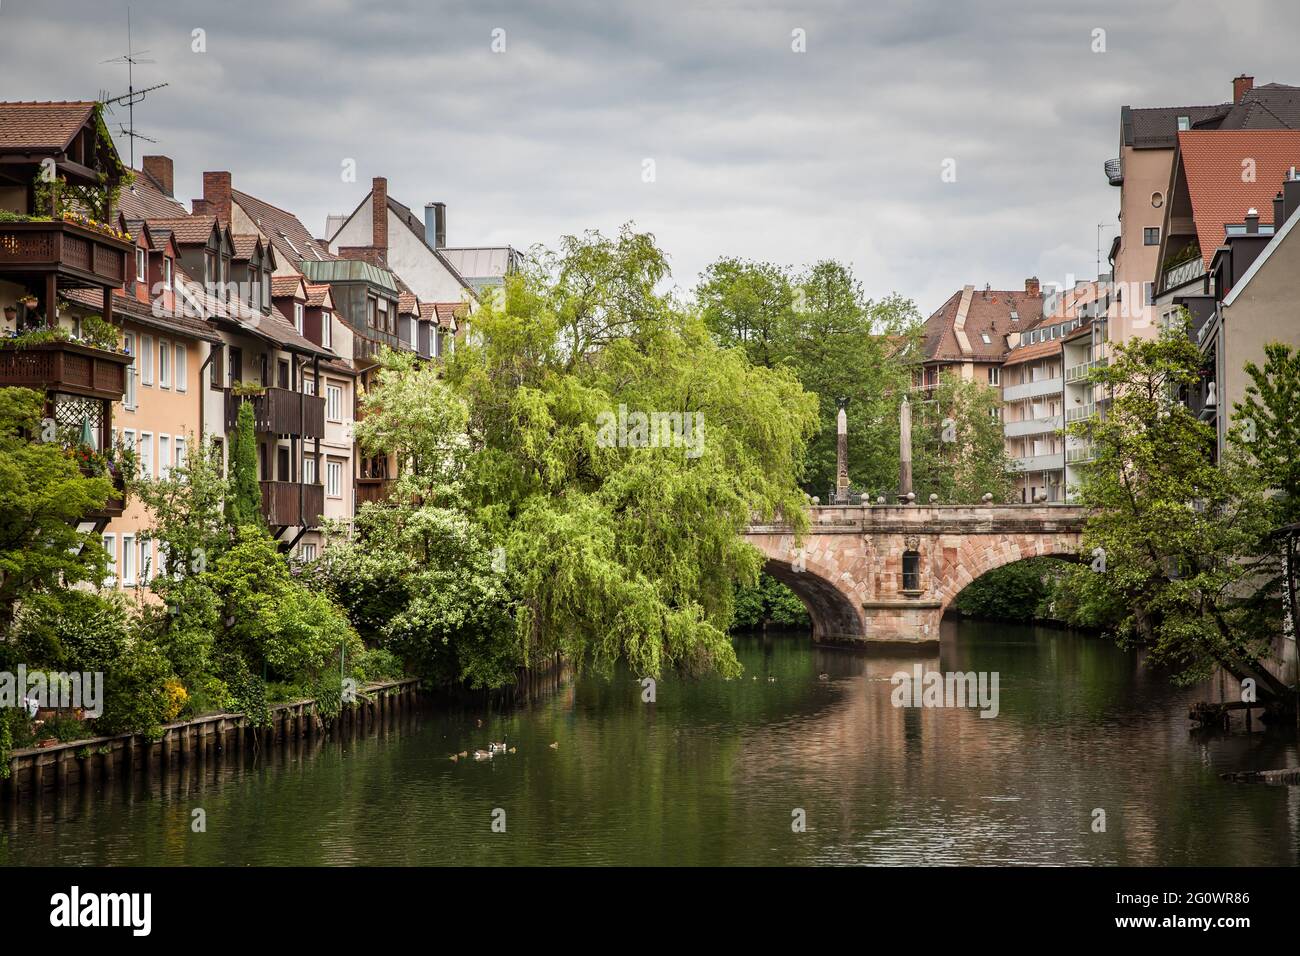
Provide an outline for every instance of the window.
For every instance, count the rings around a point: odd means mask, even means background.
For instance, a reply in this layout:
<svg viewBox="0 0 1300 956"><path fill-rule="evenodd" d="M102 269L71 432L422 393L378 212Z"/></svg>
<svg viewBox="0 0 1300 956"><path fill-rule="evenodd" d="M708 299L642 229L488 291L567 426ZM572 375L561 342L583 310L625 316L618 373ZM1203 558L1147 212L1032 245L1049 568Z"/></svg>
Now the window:
<svg viewBox="0 0 1300 956"><path fill-rule="evenodd" d="M186 464L186 453L187 455L186 440L184 437L178 436L175 439L175 466L182 469Z"/></svg>
<svg viewBox="0 0 1300 956"><path fill-rule="evenodd" d="M996 385L1000 384L1000 368L996 366L990 366L987 371L989 385Z"/></svg>
<svg viewBox="0 0 1300 956"><path fill-rule="evenodd" d="M141 353L138 359L141 370L141 383L147 386L152 386L154 381L154 345L152 336L143 335L141 346Z"/></svg>
<svg viewBox="0 0 1300 956"><path fill-rule="evenodd" d="M135 429L123 429L121 436L121 442L120 447L125 450L137 452L138 448Z"/></svg>
<svg viewBox="0 0 1300 956"><path fill-rule="evenodd" d="M317 477L316 460L314 456L304 456L302 466L303 482L307 484L316 484L318 480Z"/></svg>
<svg viewBox="0 0 1300 956"><path fill-rule="evenodd" d="M153 553L153 543L151 539L140 537L139 542L139 579L141 583L147 582L156 576L154 568Z"/></svg>
<svg viewBox="0 0 1300 956"><path fill-rule="evenodd" d="M321 327L322 345L327 348L332 348L332 317L330 312L322 312Z"/></svg>
<svg viewBox="0 0 1300 956"><path fill-rule="evenodd" d="M378 319L378 327L387 332L391 333L393 330L388 309L390 304L387 299L379 299L377 305L380 315Z"/></svg>
<svg viewBox="0 0 1300 956"><path fill-rule="evenodd" d="M121 535L122 552L121 557L121 577L123 586L133 588L136 584L136 562L137 556L135 535L127 533Z"/></svg>
<svg viewBox="0 0 1300 956"><path fill-rule="evenodd" d="M154 435L149 432L141 432L138 458L140 474L148 478L154 478Z"/></svg>
<svg viewBox="0 0 1300 956"><path fill-rule="evenodd" d="M145 249L136 247L136 281L139 283L147 283L147 259Z"/></svg>
<svg viewBox="0 0 1300 956"><path fill-rule="evenodd" d="M123 407L129 411L134 411L137 404L137 379L140 362L140 358L136 353L136 335L132 333L124 333L124 343L127 353L133 357L133 363L127 368L126 381L126 388L123 400Z"/></svg>
<svg viewBox="0 0 1300 956"><path fill-rule="evenodd" d="M1154 300L1154 282L1148 281L1143 283L1143 305L1148 306L1152 305Z"/></svg>
<svg viewBox="0 0 1300 956"><path fill-rule="evenodd" d="M158 373L158 383L161 388L171 388L171 345L165 340L160 340L158 344L158 356L159 360Z"/></svg>
<svg viewBox="0 0 1300 956"><path fill-rule="evenodd" d="M326 411L327 419L334 421L342 421L342 403L343 391L340 386L326 383Z"/></svg>
<svg viewBox="0 0 1300 956"><path fill-rule="evenodd" d="M316 382L314 378L308 378L304 376L303 381L303 394L311 396L316 396Z"/></svg>
<svg viewBox="0 0 1300 956"><path fill-rule="evenodd" d="M419 347L418 343L419 339L419 322L413 319L410 322L410 346L413 351L418 351Z"/></svg>
<svg viewBox="0 0 1300 956"><path fill-rule="evenodd" d="M299 553L299 558L301 562L309 562L315 560L317 555L317 547L315 543L305 543L300 546Z"/></svg>
<svg viewBox="0 0 1300 956"><path fill-rule="evenodd" d="M173 261L171 257L163 257L163 284L166 289L171 289L173 281L172 265Z"/></svg>
<svg viewBox="0 0 1300 956"><path fill-rule="evenodd" d="M1177 116L1177 129L1180 131L1186 131L1190 130L1190 116Z"/></svg>
<svg viewBox="0 0 1300 956"><path fill-rule="evenodd" d="M294 326L296 331L301 335L304 329L304 309L302 303L295 301L294 306Z"/></svg>
<svg viewBox="0 0 1300 956"><path fill-rule="evenodd" d="M178 343L175 347L175 387L177 391L182 392L187 391L187 347Z"/></svg>
<svg viewBox="0 0 1300 956"><path fill-rule="evenodd" d="M918 551L907 551L903 553L902 568L902 591L921 591L920 578L920 556Z"/></svg>
<svg viewBox="0 0 1300 956"><path fill-rule="evenodd" d="M990 335L986 332L981 332L981 338L984 344L991 344L991 339Z"/></svg>
<svg viewBox="0 0 1300 956"><path fill-rule="evenodd" d="M1144 245L1148 246L1159 245L1160 241L1160 227L1147 227L1143 229L1144 237Z"/></svg>
<svg viewBox="0 0 1300 956"><path fill-rule="evenodd" d="M229 348L229 378L232 385L236 382L242 380L242 349L233 346Z"/></svg>
<svg viewBox="0 0 1300 956"><path fill-rule="evenodd" d="M210 385L214 388L220 388L224 385L223 378L224 345L220 343L212 343L210 347L209 363L210 377Z"/></svg>
<svg viewBox="0 0 1300 956"><path fill-rule="evenodd" d="M108 555L107 568L107 574L103 582L102 587L115 588L117 584L117 565L116 534L103 534L102 539L104 548Z"/></svg>
<svg viewBox="0 0 1300 956"><path fill-rule="evenodd" d="M171 447L170 436L161 433L158 437L158 457L159 461L158 476L161 480L168 477L171 465Z"/></svg>
<svg viewBox="0 0 1300 956"><path fill-rule="evenodd" d="M290 366L288 362L280 360L277 366L277 383L280 388L286 389L290 389Z"/></svg>
<svg viewBox="0 0 1300 956"><path fill-rule="evenodd" d="M341 497L342 477L342 466L341 462L331 460L326 462L326 494L331 497Z"/></svg>
<svg viewBox="0 0 1300 956"><path fill-rule="evenodd" d="M368 300L368 306L367 323L369 328L377 328L377 300L372 298Z"/></svg>

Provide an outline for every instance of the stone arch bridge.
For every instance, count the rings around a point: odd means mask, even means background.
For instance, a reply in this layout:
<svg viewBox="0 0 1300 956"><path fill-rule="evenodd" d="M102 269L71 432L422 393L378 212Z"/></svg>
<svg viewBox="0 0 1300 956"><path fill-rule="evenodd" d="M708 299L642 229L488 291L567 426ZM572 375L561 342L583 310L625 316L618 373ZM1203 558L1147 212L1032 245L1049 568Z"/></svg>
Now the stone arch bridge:
<svg viewBox="0 0 1300 956"><path fill-rule="evenodd" d="M788 525L752 525L744 536L767 556L766 572L789 586L806 605L812 618L814 640L825 643L933 644L939 640L939 622L958 592L990 569L1041 555L1077 559L1085 509L1069 505L1038 504L1034 505L927 506L912 505L813 506L810 528L798 542Z"/></svg>

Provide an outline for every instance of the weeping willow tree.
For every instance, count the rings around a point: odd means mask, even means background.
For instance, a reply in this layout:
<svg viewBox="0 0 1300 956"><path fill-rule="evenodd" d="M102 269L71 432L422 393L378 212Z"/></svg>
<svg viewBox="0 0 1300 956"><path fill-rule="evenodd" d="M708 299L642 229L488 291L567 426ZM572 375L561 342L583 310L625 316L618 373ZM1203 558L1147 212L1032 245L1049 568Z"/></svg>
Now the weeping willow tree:
<svg viewBox="0 0 1300 956"><path fill-rule="evenodd" d="M696 314L656 290L668 274L666 259L651 237L625 227L615 239L595 233L565 238L558 253L540 253L521 274L511 277L498 301L475 313L476 343L456 350L447 377L469 410L461 489L465 505L504 547L519 599L516 623L525 661L559 652L579 666L606 672L621 658L638 673L657 674L666 669L736 675L741 670L726 634L734 612L734 583L756 584L763 556L739 536L752 517L782 514L798 525L805 520L799 482L805 445L816 428L817 403L787 371L752 366L742 351L718 346Z"/></svg>

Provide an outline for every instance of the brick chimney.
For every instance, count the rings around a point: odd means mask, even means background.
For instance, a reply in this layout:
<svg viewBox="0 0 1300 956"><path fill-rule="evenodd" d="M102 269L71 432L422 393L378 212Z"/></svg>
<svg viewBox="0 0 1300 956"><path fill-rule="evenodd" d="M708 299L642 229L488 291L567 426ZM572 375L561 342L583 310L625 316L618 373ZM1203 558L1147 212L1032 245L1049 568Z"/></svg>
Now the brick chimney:
<svg viewBox="0 0 1300 956"><path fill-rule="evenodd" d="M387 180L383 177L375 177L372 181L372 245L378 252L382 260L386 260L388 248L387 193Z"/></svg>
<svg viewBox="0 0 1300 956"><path fill-rule="evenodd" d="M204 171L203 176L203 198L205 211L216 216L223 226L229 226L231 215L231 174L227 171Z"/></svg>
<svg viewBox="0 0 1300 956"><path fill-rule="evenodd" d="M172 159L166 156L158 155L145 155L143 159L142 166L144 173L156 182L160 190L169 197L174 197L174 168Z"/></svg>
<svg viewBox="0 0 1300 956"><path fill-rule="evenodd" d="M1233 78L1233 102L1239 104L1242 100L1246 92L1253 90L1254 77L1243 74Z"/></svg>
<svg viewBox="0 0 1300 956"><path fill-rule="evenodd" d="M1041 293L1040 281L1037 276L1026 278L1024 285L1026 295L1037 296Z"/></svg>

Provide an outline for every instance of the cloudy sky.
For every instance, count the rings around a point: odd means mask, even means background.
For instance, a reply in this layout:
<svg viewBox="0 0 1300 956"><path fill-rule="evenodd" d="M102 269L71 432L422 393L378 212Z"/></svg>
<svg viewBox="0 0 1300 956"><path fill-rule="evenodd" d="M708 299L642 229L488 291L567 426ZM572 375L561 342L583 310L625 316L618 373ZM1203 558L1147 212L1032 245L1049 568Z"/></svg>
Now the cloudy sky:
<svg viewBox="0 0 1300 956"><path fill-rule="evenodd" d="M672 260L674 283L689 289L708 262L729 255L800 265L831 257L849 262L871 296L901 292L927 314L964 283L1019 288L1027 274L1057 281L1094 274L1099 222L1106 245L1114 233L1119 194L1103 178L1103 161L1117 154L1119 107L1218 103L1231 99L1231 77L1245 71L1263 82L1300 83L1295 47L1300 11L1294 0L972 0L824 0L814 3L571 0L519 3L418 0L223 0L216 2L132 0L134 41L155 63L137 68L136 85L169 82L136 110L136 128L159 142L136 147L175 158L178 197L199 196L203 169L230 169L236 187L294 211L319 235L328 213L353 209L375 175L387 176L391 194L418 211L427 200L447 202L450 245L554 243L559 235L631 222L655 233ZM127 51L126 0L0 0L0 99L88 99L126 89L126 67L102 62ZM346 161L355 160L357 182L343 181Z"/></svg>

